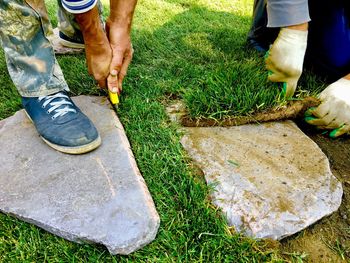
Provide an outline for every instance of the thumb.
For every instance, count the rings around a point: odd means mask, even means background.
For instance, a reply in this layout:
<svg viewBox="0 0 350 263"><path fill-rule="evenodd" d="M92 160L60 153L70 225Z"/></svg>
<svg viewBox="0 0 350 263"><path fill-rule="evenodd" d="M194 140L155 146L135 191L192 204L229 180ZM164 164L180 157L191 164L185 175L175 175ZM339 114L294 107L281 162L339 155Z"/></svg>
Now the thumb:
<svg viewBox="0 0 350 263"><path fill-rule="evenodd" d="M118 87L118 77L117 72L116 70L112 70L112 71L109 75L107 79L107 85L110 92L115 93L119 93L120 91L120 89Z"/></svg>
<svg viewBox="0 0 350 263"><path fill-rule="evenodd" d="M110 66L110 73L107 80L108 89L112 92L115 93L120 92L121 88L119 86L118 75L121 69L121 67L123 59L122 52L114 52L113 50L113 55L112 60Z"/></svg>
<svg viewBox="0 0 350 263"><path fill-rule="evenodd" d="M296 83L293 79L292 81L283 82L283 91L285 95L286 98L291 98L293 96L297 86L297 81Z"/></svg>

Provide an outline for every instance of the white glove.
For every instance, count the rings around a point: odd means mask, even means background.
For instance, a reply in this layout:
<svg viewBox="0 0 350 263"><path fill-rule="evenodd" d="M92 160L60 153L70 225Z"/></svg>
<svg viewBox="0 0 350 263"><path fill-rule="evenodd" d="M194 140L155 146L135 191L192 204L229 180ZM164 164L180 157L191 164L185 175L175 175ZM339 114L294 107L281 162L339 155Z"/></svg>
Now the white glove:
<svg viewBox="0 0 350 263"><path fill-rule="evenodd" d="M273 82L283 82L284 91L287 98L292 97L297 86L297 83L302 73L304 58L306 52L308 31L301 31L292 29L282 28L277 38L266 55L266 68L270 71L268 79Z"/></svg>
<svg viewBox="0 0 350 263"><path fill-rule="evenodd" d="M321 104L316 108L311 108L307 111L305 120L310 124L315 125L321 129L334 129L330 134L331 137L337 137L343 134L350 132L350 80L342 78L328 86L325 90L320 93L319 97Z"/></svg>

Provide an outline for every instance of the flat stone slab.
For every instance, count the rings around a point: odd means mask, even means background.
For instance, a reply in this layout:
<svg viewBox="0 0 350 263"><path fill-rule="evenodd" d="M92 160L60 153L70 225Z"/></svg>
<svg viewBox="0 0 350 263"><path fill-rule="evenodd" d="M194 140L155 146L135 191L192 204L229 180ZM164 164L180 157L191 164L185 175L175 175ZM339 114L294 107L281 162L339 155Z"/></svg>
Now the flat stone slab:
<svg viewBox="0 0 350 263"><path fill-rule="evenodd" d="M327 157L312 140L307 137L292 121L277 123L269 123L258 125L248 125L232 127L184 128L185 135L182 139L182 144L192 158L204 172L207 183L215 187L212 196L214 204L220 208L226 215L230 226L234 226L236 230L250 236L261 238L281 239L300 231L323 217L328 215L337 210L341 203L342 193L341 183L332 175Z"/></svg>
<svg viewBox="0 0 350 263"><path fill-rule="evenodd" d="M24 110L18 111L15 115L0 122L0 186L0 211L4 212L36 225L54 234L75 242L90 242L104 244L112 254L128 254L142 247L150 242L155 238L159 225L159 218L149 192L136 164L123 128L115 113L105 98L80 96L73 99L77 104L91 119L99 130L102 140L102 145L96 150L90 153L82 155L70 155L57 152L44 143L38 135L33 125L25 115Z"/></svg>

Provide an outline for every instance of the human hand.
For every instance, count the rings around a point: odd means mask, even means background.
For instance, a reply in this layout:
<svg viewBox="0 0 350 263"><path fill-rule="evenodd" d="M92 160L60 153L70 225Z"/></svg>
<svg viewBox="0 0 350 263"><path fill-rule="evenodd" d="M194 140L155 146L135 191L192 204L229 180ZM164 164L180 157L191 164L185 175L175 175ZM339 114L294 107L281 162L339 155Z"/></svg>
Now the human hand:
<svg viewBox="0 0 350 263"><path fill-rule="evenodd" d="M132 59L133 54L134 50L133 50L130 38L130 26L114 22L108 19L106 23L106 30L112 52L112 59L110 65L110 73L107 79L107 84L110 91L114 93L120 93L122 90L122 83L125 76L126 76L128 67Z"/></svg>
<svg viewBox="0 0 350 263"><path fill-rule="evenodd" d="M314 125L321 129L327 129L334 130L330 132L330 137L334 138L342 135L346 133L350 133L350 80L349 80L343 78L339 80L328 86L325 90L321 92L319 96L321 103L317 108L310 108L306 113L305 121L310 124Z"/></svg>
<svg viewBox="0 0 350 263"><path fill-rule="evenodd" d="M78 23L83 34L85 47L85 51L89 74L93 76L98 83L99 87L104 88L107 86L107 78L110 72L110 66L112 59L112 50L107 37L105 33L100 20L97 5L94 8L87 12L80 14L75 14L75 17Z"/></svg>
<svg viewBox="0 0 350 263"><path fill-rule="evenodd" d="M85 50L87 61L89 74L92 75L97 82L99 87L103 88L107 87L107 79L110 73L110 66L112 58L112 51L109 44L107 37L104 38L99 40L98 41L96 37L96 42L92 44L85 44Z"/></svg>
<svg viewBox="0 0 350 263"><path fill-rule="evenodd" d="M308 31L304 31L282 28L277 38L266 55L266 67L269 71L268 79L273 82L283 82L283 90L287 98L292 97L297 86L297 83L302 73L303 63L307 45L307 37Z"/></svg>

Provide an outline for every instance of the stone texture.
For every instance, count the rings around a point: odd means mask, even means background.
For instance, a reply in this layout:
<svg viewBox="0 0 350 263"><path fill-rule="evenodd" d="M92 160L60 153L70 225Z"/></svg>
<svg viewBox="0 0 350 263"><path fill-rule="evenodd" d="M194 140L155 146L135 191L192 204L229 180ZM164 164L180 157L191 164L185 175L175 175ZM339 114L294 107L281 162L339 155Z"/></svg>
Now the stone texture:
<svg viewBox="0 0 350 263"><path fill-rule="evenodd" d="M122 126L106 99L98 97L92 97L81 96L73 99L92 120L100 132L102 144L96 151L83 155L69 155L58 152L52 149L41 140L32 124L25 115L23 110L18 112L13 116L0 122L0 167L0 211L7 213L31 223L57 235L72 241L81 242L91 242L104 244L112 254L128 254L142 247L150 242L155 238L159 225L159 217L155 209L154 204L143 179L138 169Z"/></svg>
<svg viewBox="0 0 350 263"><path fill-rule="evenodd" d="M279 123L270 123L259 125L248 125L225 128L221 127L205 128L184 128L185 134L181 142L190 155L203 171L208 184L214 187L212 198L215 205L221 208L227 216L229 225L234 226L236 230L250 236L261 238L281 239L299 231L337 210L340 205L342 196L342 188L340 183L331 173L328 160L315 143L300 131L298 127L290 121Z"/></svg>

